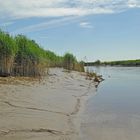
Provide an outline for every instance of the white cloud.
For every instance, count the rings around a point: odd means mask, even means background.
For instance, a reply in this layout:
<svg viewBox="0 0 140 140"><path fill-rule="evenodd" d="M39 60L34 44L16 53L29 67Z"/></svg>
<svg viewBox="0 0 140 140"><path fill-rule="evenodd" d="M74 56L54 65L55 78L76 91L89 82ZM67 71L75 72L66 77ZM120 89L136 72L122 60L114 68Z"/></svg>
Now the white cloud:
<svg viewBox="0 0 140 140"><path fill-rule="evenodd" d="M92 28L94 27L90 24L92 23L86 22L81 22L80 25L80 27L85 28Z"/></svg>
<svg viewBox="0 0 140 140"><path fill-rule="evenodd" d="M138 0L128 0L128 6L131 8L133 8L138 7L136 8L140 7L140 1Z"/></svg>
<svg viewBox="0 0 140 140"><path fill-rule="evenodd" d="M80 20L80 17L74 16L75 17L71 16L73 17L69 16L71 17L64 17L56 19L53 19L49 21L44 21L46 22L31 25L20 29L18 29L11 33L13 34L22 33L26 33L35 31L39 31L40 30L53 28L64 25L69 24L73 22L76 22Z"/></svg>
<svg viewBox="0 0 140 140"><path fill-rule="evenodd" d="M80 16L92 14L97 14L112 13L117 12L121 9L126 8L139 7L140 5L140 4L139 0L0 0L0 17L8 17L13 19L20 18L40 17L52 17L71 16Z"/></svg>
<svg viewBox="0 0 140 140"><path fill-rule="evenodd" d="M18 19L31 18L37 17L41 18L42 17L44 18L53 17L53 20L48 21L34 25L30 25L21 29L17 29L14 33L23 33L28 32L37 31L48 28L52 28L60 26L65 24L69 24L70 22L74 22L83 16L98 14L112 14L117 12L121 12L127 9L132 8L136 8L140 7L140 0L0 0L0 20L7 26L12 24L12 20ZM80 23L80 26L84 28L92 28L92 26L87 22L83 23Z"/></svg>

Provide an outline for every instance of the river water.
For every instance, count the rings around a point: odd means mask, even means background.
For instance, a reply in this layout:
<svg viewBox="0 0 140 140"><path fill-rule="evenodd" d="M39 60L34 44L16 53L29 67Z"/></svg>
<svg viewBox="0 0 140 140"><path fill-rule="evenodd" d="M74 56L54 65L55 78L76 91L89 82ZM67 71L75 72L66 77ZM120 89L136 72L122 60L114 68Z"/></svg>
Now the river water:
<svg viewBox="0 0 140 140"><path fill-rule="evenodd" d="M84 114L82 120L81 130L82 132L82 140L140 140L140 67L89 67L88 69L102 75L106 79L99 85L98 89L97 94L88 100Z"/></svg>

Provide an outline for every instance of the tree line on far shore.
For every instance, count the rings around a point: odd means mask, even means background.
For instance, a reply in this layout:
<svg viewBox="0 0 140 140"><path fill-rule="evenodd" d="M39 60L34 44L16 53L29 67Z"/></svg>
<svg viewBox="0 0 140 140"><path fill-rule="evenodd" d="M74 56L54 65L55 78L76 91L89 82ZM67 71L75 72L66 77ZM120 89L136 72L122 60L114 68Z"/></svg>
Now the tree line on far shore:
<svg viewBox="0 0 140 140"><path fill-rule="evenodd" d="M136 59L138 60L126 60L116 61L102 62L99 60L98 60L94 62L88 62L83 64L86 66L140 66L140 59Z"/></svg>
<svg viewBox="0 0 140 140"><path fill-rule="evenodd" d="M76 58L73 54L69 53L67 53L63 56L59 56L54 53L54 52L47 50L45 50L38 45L35 41L30 39L23 35L18 35L14 37L7 33L0 30L0 76L32 76L36 77L37 76L41 76L45 74L46 68L53 67L62 67L69 70L84 71L84 65L82 62L78 62Z"/></svg>

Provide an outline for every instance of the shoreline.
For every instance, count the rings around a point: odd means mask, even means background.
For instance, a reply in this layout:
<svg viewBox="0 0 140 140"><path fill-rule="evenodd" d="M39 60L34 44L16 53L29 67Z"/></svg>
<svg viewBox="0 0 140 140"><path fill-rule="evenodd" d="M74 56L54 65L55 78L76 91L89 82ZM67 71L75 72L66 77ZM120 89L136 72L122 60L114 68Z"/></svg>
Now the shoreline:
<svg viewBox="0 0 140 140"><path fill-rule="evenodd" d="M46 138L49 140L61 140L65 139L72 140L76 140L80 139L80 130L81 116L84 110L85 104L88 99L96 93L96 86L95 82L86 79L86 77L78 72L73 71L69 73L64 71L63 69L57 68L52 68L49 72L49 76L46 76L40 83L36 82L33 84L26 85L22 84L17 85L13 84L0 84L0 107L1 111L0 116L0 140L16 140L20 139L21 140L25 139L34 140L46 140Z"/></svg>

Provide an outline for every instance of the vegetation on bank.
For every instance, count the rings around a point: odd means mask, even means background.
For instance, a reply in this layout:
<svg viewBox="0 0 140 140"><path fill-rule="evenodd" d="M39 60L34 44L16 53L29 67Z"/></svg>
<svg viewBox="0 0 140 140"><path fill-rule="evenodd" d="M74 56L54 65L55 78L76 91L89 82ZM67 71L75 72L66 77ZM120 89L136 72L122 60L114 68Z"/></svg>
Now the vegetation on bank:
<svg viewBox="0 0 140 140"><path fill-rule="evenodd" d="M90 62L83 64L86 66L140 66L140 59L136 60L129 60L115 61L106 62L102 62L99 60L98 60L94 62Z"/></svg>
<svg viewBox="0 0 140 140"><path fill-rule="evenodd" d="M118 61L104 62L100 63L103 65L117 66L140 66L140 59L136 60L130 60Z"/></svg>
<svg viewBox="0 0 140 140"><path fill-rule="evenodd" d="M66 69L70 70L74 70L82 72L84 72L84 63L82 62L78 62L76 58L73 54L67 53L63 56L63 67Z"/></svg>
<svg viewBox="0 0 140 140"><path fill-rule="evenodd" d="M63 67L66 69L71 70L84 71L84 64L77 61L76 57L69 53L67 53L63 56L59 56L55 54L55 53L48 50L45 50L38 45L35 41L30 39L23 35L18 35L15 37L13 37L9 34L0 30L0 76L41 76L45 74L45 72L46 68L53 67Z"/></svg>

